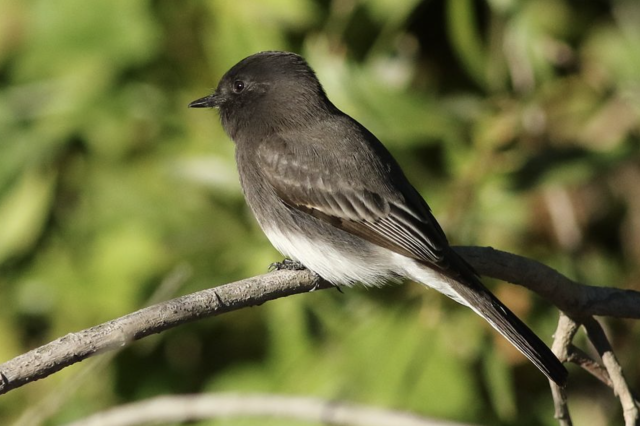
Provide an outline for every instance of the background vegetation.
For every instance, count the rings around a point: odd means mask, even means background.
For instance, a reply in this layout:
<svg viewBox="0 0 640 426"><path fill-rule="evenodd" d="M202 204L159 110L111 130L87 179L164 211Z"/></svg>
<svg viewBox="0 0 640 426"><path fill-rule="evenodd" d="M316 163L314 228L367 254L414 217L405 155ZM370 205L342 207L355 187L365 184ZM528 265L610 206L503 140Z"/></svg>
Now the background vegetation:
<svg viewBox="0 0 640 426"><path fill-rule="evenodd" d="M234 164L233 145L224 134L213 111L186 109L188 102L209 93L223 73L241 58L260 50L291 50L304 54L315 69L334 103L372 130L390 149L431 205L453 243L490 246L535 258L589 284L640 289L640 2L629 0L592 1L440 0L266 0L256 1L0 0L0 359L4 361L62 335L117 317L162 299L258 274L280 257L259 230L242 200ZM297 296L190 325L139 342L115 355L100 357L0 397L0 424L57 425L114 405L154 395L214 391L262 391L343 399L487 425L553 425L551 399L545 378L475 315L431 291L409 283L379 290L352 289ZM581 371L571 368L570 402L576 424L603 425L621 422L619 406L609 391ZM527 291L504 283L487 283L549 343L558 312ZM609 330L633 387L640 386L640 323L609 320ZM286 424L282 423L226 421L220 425Z"/></svg>

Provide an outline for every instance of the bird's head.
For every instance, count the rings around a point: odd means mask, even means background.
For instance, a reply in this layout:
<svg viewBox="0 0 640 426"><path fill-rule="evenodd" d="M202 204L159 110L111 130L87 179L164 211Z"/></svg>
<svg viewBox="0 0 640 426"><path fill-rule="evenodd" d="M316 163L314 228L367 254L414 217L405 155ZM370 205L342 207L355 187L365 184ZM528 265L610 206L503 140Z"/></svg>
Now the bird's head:
<svg viewBox="0 0 640 426"><path fill-rule="evenodd" d="M275 51L268 51L252 55L244 59L231 68L222 78L213 94L196 100L188 105L193 108L214 107L219 109L223 126L229 135L235 140L238 133L279 131L283 126L304 125L332 107L313 71L302 57L294 53Z"/></svg>

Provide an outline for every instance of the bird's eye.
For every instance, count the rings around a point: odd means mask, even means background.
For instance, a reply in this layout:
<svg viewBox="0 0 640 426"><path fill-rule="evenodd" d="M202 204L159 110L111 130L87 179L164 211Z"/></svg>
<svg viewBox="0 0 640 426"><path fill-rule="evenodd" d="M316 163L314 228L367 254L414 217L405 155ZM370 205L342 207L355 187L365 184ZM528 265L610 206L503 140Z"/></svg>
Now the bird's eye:
<svg viewBox="0 0 640 426"><path fill-rule="evenodd" d="M236 80L233 84L233 89L234 93L239 93L243 91L245 87L245 83L244 82L240 80Z"/></svg>

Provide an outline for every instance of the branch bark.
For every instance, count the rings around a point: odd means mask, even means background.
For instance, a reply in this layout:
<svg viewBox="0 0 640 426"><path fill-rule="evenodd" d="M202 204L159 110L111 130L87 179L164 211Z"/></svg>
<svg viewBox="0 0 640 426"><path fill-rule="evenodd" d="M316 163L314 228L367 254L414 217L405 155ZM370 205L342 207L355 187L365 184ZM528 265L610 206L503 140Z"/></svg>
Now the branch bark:
<svg viewBox="0 0 640 426"><path fill-rule="evenodd" d="M117 407L72 423L66 426L133 426L148 424L179 422L180 423L212 419L252 417L290 419L339 426L466 426L464 424L431 419L404 412L376 408L346 403L339 401L315 398L253 394L253 395L226 394L210 395L204 394L164 397L158 397Z"/></svg>

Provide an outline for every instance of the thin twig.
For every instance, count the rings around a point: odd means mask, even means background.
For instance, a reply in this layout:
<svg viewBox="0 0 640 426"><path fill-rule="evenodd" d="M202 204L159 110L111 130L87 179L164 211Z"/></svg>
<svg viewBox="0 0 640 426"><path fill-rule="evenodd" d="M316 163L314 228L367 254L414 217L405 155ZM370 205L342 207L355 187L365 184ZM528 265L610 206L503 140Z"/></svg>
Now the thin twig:
<svg viewBox="0 0 640 426"><path fill-rule="evenodd" d="M120 406L72 423L66 426L133 426L152 423L190 422L204 420L230 418L245 418L249 417L291 419L338 426L466 426L464 424L431 419L404 412L376 408L317 398L297 397L292 396L221 394L215 395L199 394L156 398Z"/></svg>
<svg viewBox="0 0 640 426"><path fill-rule="evenodd" d="M566 390L550 380L550 385L555 409L554 416L558 421L561 426L572 426L572 422L568 408Z"/></svg>
<svg viewBox="0 0 640 426"><path fill-rule="evenodd" d="M569 356L569 347L578 328L578 324L562 312L560 312L557 329L554 335L552 350L561 362L566 362ZM560 387L554 382L549 380L555 409L554 417L559 421L560 426L571 426L572 422L568 406L568 401L565 388Z"/></svg>
<svg viewBox="0 0 640 426"><path fill-rule="evenodd" d="M619 399L621 403L626 426L639 426L640 420L638 407L631 391L624 376L622 369L615 355L608 339L599 322L593 318L588 318L583 324L591 341L599 354L613 384L614 392Z"/></svg>
<svg viewBox="0 0 640 426"><path fill-rule="evenodd" d="M569 354L567 361L575 364L579 366L583 369L588 372L613 390L613 384L606 369L595 360L579 348L573 345L570 345L569 350Z"/></svg>

